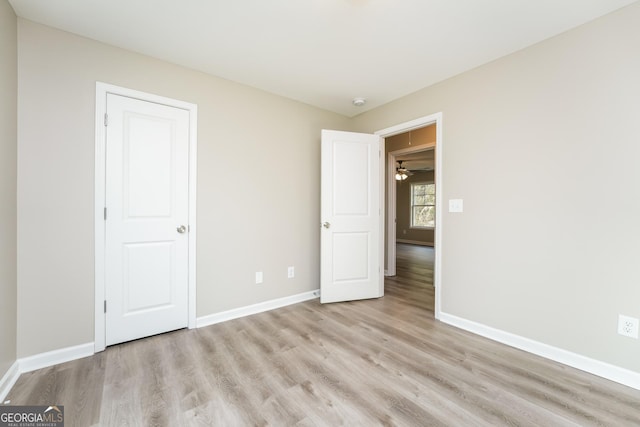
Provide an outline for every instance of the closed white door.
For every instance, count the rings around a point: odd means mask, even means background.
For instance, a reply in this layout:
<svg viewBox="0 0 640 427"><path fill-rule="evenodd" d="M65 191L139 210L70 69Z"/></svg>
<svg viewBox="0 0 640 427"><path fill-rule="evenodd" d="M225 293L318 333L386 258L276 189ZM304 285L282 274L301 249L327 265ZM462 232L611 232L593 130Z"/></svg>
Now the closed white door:
<svg viewBox="0 0 640 427"><path fill-rule="evenodd" d="M382 221L380 199L381 182L380 169L380 136L374 135L346 132L322 130L321 163L321 302L324 303L382 297L384 291L383 287L381 229Z"/></svg>
<svg viewBox="0 0 640 427"><path fill-rule="evenodd" d="M112 94L107 94L105 268L106 344L110 345L185 327L188 323L188 188L189 112L182 109Z"/></svg>

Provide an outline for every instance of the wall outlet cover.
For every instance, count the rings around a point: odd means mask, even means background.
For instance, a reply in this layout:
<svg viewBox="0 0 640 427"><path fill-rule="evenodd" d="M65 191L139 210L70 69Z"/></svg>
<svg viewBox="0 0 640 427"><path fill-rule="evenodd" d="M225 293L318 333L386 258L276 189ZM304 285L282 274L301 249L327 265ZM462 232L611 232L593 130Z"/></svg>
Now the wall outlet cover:
<svg viewBox="0 0 640 427"><path fill-rule="evenodd" d="M629 337L637 339L638 338L639 324L639 319L623 315L619 315L618 328L618 334Z"/></svg>
<svg viewBox="0 0 640 427"><path fill-rule="evenodd" d="M450 199L449 202L449 212L454 213L459 213L463 212L463 199Z"/></svg>

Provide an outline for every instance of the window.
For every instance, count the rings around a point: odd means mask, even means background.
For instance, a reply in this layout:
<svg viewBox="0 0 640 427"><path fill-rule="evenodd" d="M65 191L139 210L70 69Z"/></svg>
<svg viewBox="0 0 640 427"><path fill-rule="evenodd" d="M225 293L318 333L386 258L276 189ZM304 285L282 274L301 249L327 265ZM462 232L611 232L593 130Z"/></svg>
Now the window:
<svg viewBox="0 0 640 427"><path fill-rule="evenodd" d="M420 228L433 228L435 225L435 183L411 183L411 227Z"/></svg>

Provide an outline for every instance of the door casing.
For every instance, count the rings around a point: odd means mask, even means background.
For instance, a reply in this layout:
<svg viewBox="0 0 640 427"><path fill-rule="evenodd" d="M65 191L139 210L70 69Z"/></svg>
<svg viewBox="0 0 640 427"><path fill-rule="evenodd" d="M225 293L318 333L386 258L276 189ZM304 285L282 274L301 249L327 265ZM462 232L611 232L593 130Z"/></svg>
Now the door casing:
<svg viewBox="0 0 640 427"><path fill-rule="evenodd" d="M189 242L188 281L188 325L190 329L196 327L196 238L197 234L196 217L197 137L197 105L190 103L113 85L97 82L96 87L95 146L95 188L94 221L95 243L95 294L94 351L98 352L104 350L106 346L106 318L104 310L105 292L105 222L104 218L106 177L105 126L105 119L107 100L107 94L114 94L183 109L189 111Z"/></svg>
<svg viewBox="0 0 640 427"><path fill-rule="evenodd" d="M434 263L434 273L435 301L434 314L436 319L440 319L441 307L442 284L441 275L443 231L443 183L442 176L443 152L442 129L443 122L442 113L440 112L402 123L380 130L373 133L384 138L389 137L434 124L436 125L436 142L435 146L436 158L435 176L436 194L436 221L434 233L435 258ZM396 251L396 239L395 208L396 192L394 168L395 164L395 153L390 153L387 165L387 180L386 184L388 196L387 203L388 212L387 219L387 232L385 237L387 257L387 275L395 275ZM431 147L427 145L410 149L410 151L420 151Z"/></svg>

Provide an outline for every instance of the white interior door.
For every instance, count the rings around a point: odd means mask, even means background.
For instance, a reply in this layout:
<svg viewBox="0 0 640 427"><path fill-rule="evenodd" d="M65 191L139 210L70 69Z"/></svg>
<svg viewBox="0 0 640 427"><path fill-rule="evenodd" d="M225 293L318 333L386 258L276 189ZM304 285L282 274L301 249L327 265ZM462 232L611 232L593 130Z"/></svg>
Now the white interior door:
<svg viewBox="0 0 640 427"><path fill-rule="evenodd" d="M381 226L383 222L380 202L381 184L380 152L381 138L375 135L327 130L322 130L321 155L322 160L321 173L321 302L324 303L382 297L383 293Z"/></svg>
<svg viewBox="0 0 640 427"><path fill-rule="evenodd" d="M185 327L188 323L188 224L189 112L182 109L112 94L107 94L106 161L105 286L106 308L106 344L110 345Z"/></svg>

